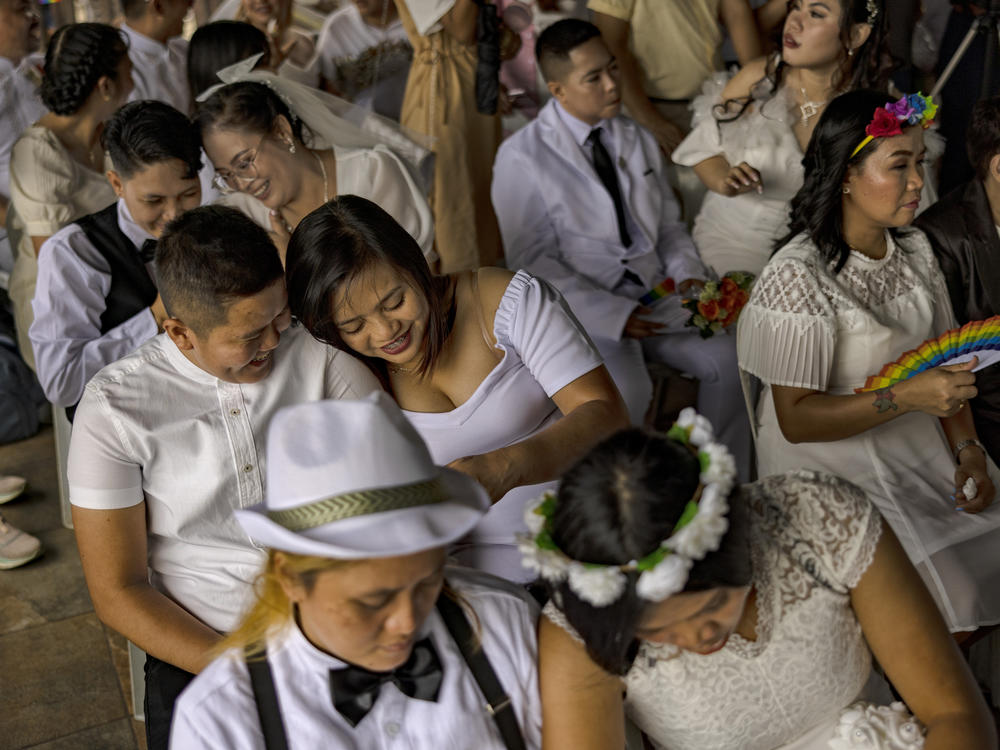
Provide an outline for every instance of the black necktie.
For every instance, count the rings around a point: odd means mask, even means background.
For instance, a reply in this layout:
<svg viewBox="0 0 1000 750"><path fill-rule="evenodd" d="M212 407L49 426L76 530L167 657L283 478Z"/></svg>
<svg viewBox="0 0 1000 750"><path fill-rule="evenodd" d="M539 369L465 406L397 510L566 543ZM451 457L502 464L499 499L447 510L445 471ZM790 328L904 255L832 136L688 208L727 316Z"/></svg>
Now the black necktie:
<svg viewBox="0 0 1000 750"><path fill-rule="evenodd" d="M416 644L407 662L391 672L373 672L357 666L349 666L345 669L331 670L329 675L332 698L335 708L354 728L374 705L383 684L391 682L408 697L432 702L436 702L443 675L441 664L431 639L426 638Z"/></svg>
<svg viewBox="0 0 1000 750"><path fill-rule="evenodd" d="M613 199L620 237L623 247L629 247L632 241L627 229L624 206L615 167L609 153L601 141L601 127L592 129L588 139L592 146L594 167L601 181Z"/></svg>
<svg viewBox="0 0 1000 750"><path fill-rule="evenodd" d="M140 259L145 263L152 262L155 258L157 239L146 239L143 243L139 250Z"/></svg>

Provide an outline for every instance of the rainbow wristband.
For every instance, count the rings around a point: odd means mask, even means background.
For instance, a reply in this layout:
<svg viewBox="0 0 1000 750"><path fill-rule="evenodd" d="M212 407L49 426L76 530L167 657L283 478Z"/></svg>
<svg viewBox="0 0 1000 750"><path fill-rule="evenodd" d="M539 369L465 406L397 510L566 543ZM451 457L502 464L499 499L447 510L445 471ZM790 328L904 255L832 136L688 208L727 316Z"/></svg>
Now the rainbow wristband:
<svg viewBox="0 0 1000 750"><path fill-rule="evenodd" d="M644 306L647 306L658 300L676 292L676 286L674 280L668 277L639 298L639 303Z"/></svg>

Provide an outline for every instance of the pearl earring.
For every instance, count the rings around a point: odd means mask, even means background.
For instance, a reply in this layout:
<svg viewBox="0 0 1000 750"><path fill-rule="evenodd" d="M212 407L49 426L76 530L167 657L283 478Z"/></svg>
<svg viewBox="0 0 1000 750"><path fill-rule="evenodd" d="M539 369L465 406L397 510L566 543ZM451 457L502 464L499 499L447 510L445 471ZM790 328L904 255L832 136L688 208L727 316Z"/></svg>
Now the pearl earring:
<svg viewBox="0 0 1000 750"><path fill-rule="evenodd" d="M855 51L853 48L849 48L848 52L848 56L851 57L853 57L855 53Z"/></svg>
<svg viewBox="0 0 1000 750"><path fill-rule="evenodd" d="M849 187L845 186L842 189L843 194L845 194L845 195L850 193L850 191Z"/></svg>
<svg viewBox="0 0 1000 750"><path fill-rule="evenodd" d="M296 150L295 146L293 142L289 142L288 145L288 150L290 154L295 154Z"/></svg>

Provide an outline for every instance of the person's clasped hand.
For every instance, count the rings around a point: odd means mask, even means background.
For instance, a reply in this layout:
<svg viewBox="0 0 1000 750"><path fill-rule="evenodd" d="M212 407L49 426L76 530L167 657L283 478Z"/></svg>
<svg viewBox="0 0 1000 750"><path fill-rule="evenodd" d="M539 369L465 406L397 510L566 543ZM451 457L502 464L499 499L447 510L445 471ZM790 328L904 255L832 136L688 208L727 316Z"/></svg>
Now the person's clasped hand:
<svg viewBox="0 0 1000 750"><path fill-rule="evenodd" d="M975 385L975 375L970 371L978 365L978 357L974 357L966 362L932 368L894 386L900 405L938 417L950 417L957 413L964 405L966 401L976 397L978 391Z"/></svg>
<svg viewBox="0 0 1000 750"><path fill-rule="evenodd" d="M723 179L720 193L730 197L746 193L754 190L759 194L763 194L763 184L759 171L745 162L732 167Z"/></svg>
<svg viewBox="0 0 1000 750"><path fill-rule="evenodd" d="M628 338L640 339L652 336L659 335L664 327L662 323L647 319L641 316L652 314L652 310L647 306L641 305L636 307L625 323L623 335Z"/></svg>

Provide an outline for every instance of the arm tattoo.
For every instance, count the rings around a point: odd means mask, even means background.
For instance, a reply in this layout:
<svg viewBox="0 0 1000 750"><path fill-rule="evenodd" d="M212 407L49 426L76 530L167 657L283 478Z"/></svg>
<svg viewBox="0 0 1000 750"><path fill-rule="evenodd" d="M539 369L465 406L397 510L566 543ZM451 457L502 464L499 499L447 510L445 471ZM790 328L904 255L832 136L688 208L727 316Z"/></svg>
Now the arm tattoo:
<svg viewBox="0 0 1000 750"><path fill-rule="evenodd" d="M895 395L890 387L874 390L875 398L873 405L880 414L890 410L898 410L898 406L895 402Z"/></svg>

